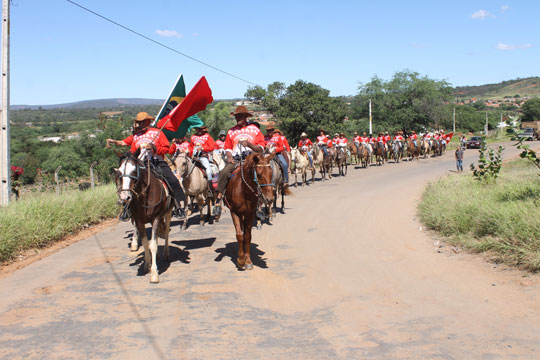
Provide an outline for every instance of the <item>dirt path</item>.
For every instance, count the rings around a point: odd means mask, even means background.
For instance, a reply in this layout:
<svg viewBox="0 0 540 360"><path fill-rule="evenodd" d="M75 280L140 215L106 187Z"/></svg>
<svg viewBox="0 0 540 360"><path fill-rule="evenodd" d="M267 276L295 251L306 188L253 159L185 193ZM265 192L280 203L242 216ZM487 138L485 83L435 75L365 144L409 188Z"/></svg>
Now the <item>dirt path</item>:
<svg viewBox="0 0 540 360"><path fill-rule="evenodd" d="M129 252L130 224L119 224L0 279L2 298L0 305L0 358L96 358L275 359L378 358L401 359L499 359L534 359L540 349L540 289L538 278L491 264L479 257L450 251L436 252L432 239L415 219L416 203L426 182L455 168L452 154L443 158L365 169L349 170L349 175L295 191L296 196L287 199L286 215L278 215L274 224L254 233L254 271L237 271L234 265L236 243L229 214L225 214L221 223L203 227L193 225L182 233L177 225L172 232L172 263L161 265L160 285L150 285L147 277L137 276L142 257Z"/></svg>

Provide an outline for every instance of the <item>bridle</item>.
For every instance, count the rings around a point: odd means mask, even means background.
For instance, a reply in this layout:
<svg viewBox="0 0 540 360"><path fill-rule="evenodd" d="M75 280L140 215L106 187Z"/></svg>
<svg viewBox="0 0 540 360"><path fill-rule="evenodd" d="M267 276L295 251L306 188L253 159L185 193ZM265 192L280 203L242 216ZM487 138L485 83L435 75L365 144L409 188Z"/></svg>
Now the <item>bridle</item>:
<svg viewBox="0 0 540 360"><path fill-rule="evenodd" d="M149 164L146 168L139 160L128 157L126 157L123 163L130 162L134 163L136 170L136 175L126 174L126 167L123 168L124 172L120 175L120 179L127 178L134 180L132 187L125 189L123 187L125 182L121 181L121 188L118 192L126 191L133 194L134 196L138 196L146 193L150 185L150 180L148 183L146 187L139 193L134 190L135 186L140 179L140 169L147 170L150 179L150 169ZM144 208L152 208L160 204L163 199L163 194L164 192L163 187L160 183L160 197L158 201L154 204L150 205L140 205ZM131 203L132 199L124 203L124 211L127 211Z"/></svg>
<svg viewBox="0 0 540 360"><path fill-rule="evenodd" d="M256 192L246 180L244 174L244 166L242 158L240 160L240 171L242 180L251 192L255 194L257 198L261 198L266 206L270 206L268 201L262 192L262 187L270 186L274 188L275 184L271 183L267 184L261 184L259 183L256 171L256 167L271 167L270 163L264 164L256 164L253 169L253 180L256 185L257 190Z"/></svg>

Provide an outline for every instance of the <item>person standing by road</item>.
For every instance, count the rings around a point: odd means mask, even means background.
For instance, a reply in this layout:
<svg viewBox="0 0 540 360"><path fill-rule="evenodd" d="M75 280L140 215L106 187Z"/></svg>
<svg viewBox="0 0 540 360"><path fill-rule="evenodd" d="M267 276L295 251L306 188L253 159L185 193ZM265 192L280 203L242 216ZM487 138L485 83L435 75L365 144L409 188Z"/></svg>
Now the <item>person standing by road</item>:
<svg viewBox="0 0 540 360"><path fill-rule="evenodd" d="M463 160L464 152L462 148L462 146L458 146L458 147L455 153L456 163L457 171L458 173L462 173L463 171Z"/></svg>

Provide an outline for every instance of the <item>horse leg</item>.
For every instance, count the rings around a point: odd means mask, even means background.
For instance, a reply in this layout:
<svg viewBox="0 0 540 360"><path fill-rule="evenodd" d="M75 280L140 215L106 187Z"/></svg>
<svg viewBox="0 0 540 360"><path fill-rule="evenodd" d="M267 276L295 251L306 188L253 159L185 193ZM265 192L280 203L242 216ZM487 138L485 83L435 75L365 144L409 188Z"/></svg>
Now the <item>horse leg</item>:
<svg viewBox="0 0 540 360"><path fill-rule="evenodd" d="M141 240L141 235L139 232L138 228L136 228L136 235L134 235L131 241L130 246L130 250L133 252L137 251L139 245L138 245L140 238Z"/></svg>
<svg viewBox="0 0 540 360"><path fill-rule="evenodd" d="M157 268L157 262L158 240L159 226L161 221L161 217L157 217L152 223L152 235L151 239L149 243L149 247L151 255L150 278L150 283L159 283L159 278Z"/></svg>
<svg viewBox="0 0 540 360"><path fill-rule="evenodd" d="M189 211L190 206L189 202L191 202L191 198L190 196L186 196L186 200L184 203L184 212L185 214L182 226L182 230L186 230L189 218L189 216L191 213L190 209Z"/></svg>
<svg viewBox="0 0 540 360"><path fill-rule="evenodd" d="M169 248L169 243L170 223L172 215L172 210L171 208L164 216L162 223L162 236L165 240L165 245L162 252L162 257L167 261L169 261L170 257Z"/></svg>
<svg viewBox="0 0 540 360"><path fill-rule="evenodd" d="M137 232L137 233L141 240L144 250L144 273L148 272L151 264L151 260L149 248L149 244L148 239L146 233L145 224L137 223L136 222Z"/></svg>
<svg viewBox="0 0 540 360"><path fill-rule="evenodd" d="M284 186L282 183L281 196L281 213L284 214L284 195L285 197L284 192L285 192L284 190Z"/></svg>
<svg viewBox="0 0 540 360"><path fill-rule="evenodd" d="M238 268L243 269L245 264L244 249L244 237L243 224L241 221L240 216L235 213L231 211L231 215L235 229L236 233L236 237L238 245L237 264Z"/></svg>
<svg viewBox="0 0 540 360"><path fill-rule="evenodd" d="M251 231L251 226L253 219L254 214L250 212L250 214L244 217L244 224L243 228L244 242L243 244L244 248L244 261L246 270L253 270L253 264L251 260L250 253L251 240L252 236Z"/></svg>
<svg viewBox="0 0 540 360"><path fill-rule="evenodd" d="M205 223L203 211L204 210L205 200L203 195L201 194L199 194L198 198L197 196L197 201L200 219L200 225L203 226L204 226Z"/></svg>

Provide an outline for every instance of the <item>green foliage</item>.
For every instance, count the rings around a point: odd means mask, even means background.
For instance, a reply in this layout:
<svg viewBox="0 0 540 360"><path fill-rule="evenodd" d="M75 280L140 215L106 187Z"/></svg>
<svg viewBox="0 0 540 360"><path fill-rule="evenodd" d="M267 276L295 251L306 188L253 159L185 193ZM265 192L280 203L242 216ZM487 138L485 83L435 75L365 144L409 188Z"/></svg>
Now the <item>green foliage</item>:
<svg viewBox="0 0 540 360"><path fill-rule="evenodd" d="M261 105L270 112L274 114L277 112L280 107L280 101L284 96L287 89L284 83L276 81L268 85L266 89L262 88L261 86L257 85L253 87L249 87L245 94L246 98L256 102L257 104Z"/></svg>
<svg viewBox="0 0 540 360"><path fill-rule="evenodd" d="M315 84L299 80L287 88L286 93L279 98L279 106L274 114L278 117L278 125L288 136L291 144L298 141L300 134L305 131L311 139L316 136L319 128L323 128L328 132L335 132L344 130L344 120L346 112L346 107L342 99L330 97L329 91Z"/></svg>
<svg viewBox="0 0 540 360"><path fill-rule="evenodd" d="M0 212L0 263L13 259L19 251L31 248L39 248L47 245L87 226L117 215L119 211L117 203L116 188L113 184L105 186L99 186L93 191L73 191L57 196L53 194L43 194L26 199L22 199L9 205Z"/></svg>
<svg viewBox="0 0 540 360"><path fill-rule="evenodd" d="M476 167L473 162L470 167L473 172L474 179L486 184L495 182L499 174L502 164L502 155L504 148L500 145L496 151L490 148L488 149L486 142L484 138L481 148L479 150L479 163Z"/></svg>
<svg viewBox="0 0 540 360"><path fill-rule="evenodd" d="M220 131L223 130L227 131L230 128L235 125L235 121L230 114L233 110L233 104L229 102L225 102L217 102L213 107L209 108L198 114L208 128L210 135L215 139L217 138Z"/></svg>
<svg viewBox="0 0 540 360"><path fill-rule="evenodd" d="M446 104L450 98L450 85L445 81L437 81L408 70L395 73L391 81L385 81L375 76L370 82L359 87L359 93L352 102L352 113L355 118L367 118L369 114L368 104L370 99L372 103L373 125L383 124L387 126L384 130L393 129L402 129L406 131L414 130L419 131L430 128L440 128L444 123L445 119L451 119L450 110Z"/></svg>
<svg viewBox="0 0 540 360"><path fill-rule="evenodd" d="M523 114L522 121L533 121L540 120L540 98L533 98L535 99L530 99L525 102L522 106L522 110Z"/></svg>
<svg viewBox="0 0 540 360"><path fill-rule="evenodd" d="M516 160L505 164L500 173L500 181L491 186L485 186L467 175L447 176L429 184L424 191L418 210L422 222L427 228L440 232L450 243L463 246L468 249L479 252L488 251L497 260L535 272L540 271L540 190L540 182L536 181L537 177L537 169L524 160Z"/></svg>

